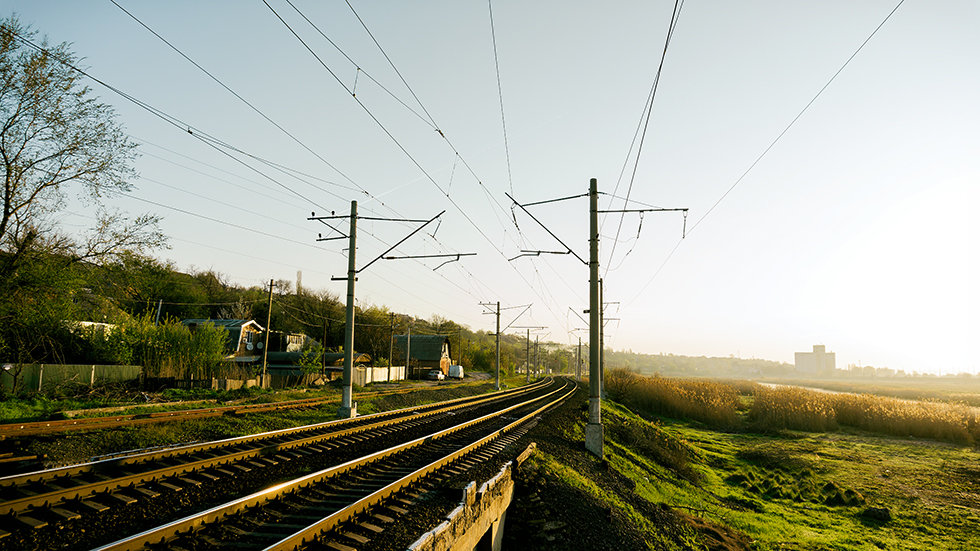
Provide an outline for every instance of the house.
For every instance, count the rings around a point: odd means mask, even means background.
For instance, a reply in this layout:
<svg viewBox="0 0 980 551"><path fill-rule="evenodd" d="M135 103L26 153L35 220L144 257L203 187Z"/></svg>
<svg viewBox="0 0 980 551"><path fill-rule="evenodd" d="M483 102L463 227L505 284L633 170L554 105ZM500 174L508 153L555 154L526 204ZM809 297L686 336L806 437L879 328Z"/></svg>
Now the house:
<svg viewBox="0 0 980 551"><path fill-rule="evenodd" d="M440 369L444 375L448 375L449 368L452 364L450 341L448 335L395 335L393 345L396 357L405 358L409 353L408 370L408 378L424 378L425 373L434 369Z"/></svg>
<svg viewBox="0 0 980 551"><path fill-rule="evenodd" d="M304 370L300 362L305 352L299 351L273 351L269 350L267 360L267 368L273 387L282 388L306 384L318 378L327 381L341 378L343 374L344 354L328 352L317 359L317 365L325 366L311 373ZM371 357L367 354L355 352L353 358L355 367L361 367L371 363Z"/></svg>
<svg viewBox="0 0 980 551"><path fill-rule="evenodd" d="M264 346L263 339L265 330L254 320L231 319L186 319L181 322L193 332L198 325L209 323L219 328L224 328L227 332L225 355L225 359L239 363L248 363L261 360L261 354Z"/></svg>

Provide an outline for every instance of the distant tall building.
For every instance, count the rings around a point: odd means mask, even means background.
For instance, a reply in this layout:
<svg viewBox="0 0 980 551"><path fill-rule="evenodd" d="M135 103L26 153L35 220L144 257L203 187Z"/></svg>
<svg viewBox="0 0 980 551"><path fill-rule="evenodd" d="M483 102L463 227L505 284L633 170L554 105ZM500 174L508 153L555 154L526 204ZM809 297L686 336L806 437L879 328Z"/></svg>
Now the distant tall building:
<svg viewBox="0 0 980 551"><path fill-rule="evenodd" d="M813 345L813 352L795 352L795 369L799 373L818 375L832 374L836 365L836 355L832 352L827 353L825 345Z"/></svg>

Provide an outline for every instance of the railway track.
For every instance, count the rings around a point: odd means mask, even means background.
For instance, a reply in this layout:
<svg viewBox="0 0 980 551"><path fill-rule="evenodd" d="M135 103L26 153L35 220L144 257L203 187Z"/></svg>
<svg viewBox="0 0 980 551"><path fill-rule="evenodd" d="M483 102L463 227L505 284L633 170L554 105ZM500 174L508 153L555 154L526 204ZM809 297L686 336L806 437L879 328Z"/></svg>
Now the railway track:
<svg viewBox="0 0 980 551"><path fill-rule="evenodd" d="M573 383L561 383L543 395L529 398L504 409L362 457L269 488L100 547L98 551L115 551L165 547L169 549L302 549L311 546L339 551L352 551L381 536L388 525L417 505L444 480L457 475L491 458L517 440L534 424L541 413L567 399L576 390Z"/></svg>
<svg viewBox="0 0 980 551"><path fill-rule="evenodd" d="M331 403L339 403L340 396L329 396L276 402L161 411L108 416L75 418L0 424L0 440L12 438L55 434L70 431L95 430L183 420L199 419L229 415L236 415L293 409L316 407ZM394 390L363 393L359 397L370 398L418 391L418 387Z"/></svg>
<svg viewBox="0 0 980 551"><path fill-rule="evenodd" d="M169 509L172 514L185 512L189 502L226 498L229 493L268 486L270 480L293 477L298 473L322 471L325 465L336 466L418 439L419 435L448 430L475 417L494 417L503 408L510 408L528 398L553 391L557 383L546 381L537 384L508 391L337 421L114 458L77 465L0 478L0 548L12 548L8 544L43 540L50 531L85 522L86 518L127 518L129 510Z"/></svg>

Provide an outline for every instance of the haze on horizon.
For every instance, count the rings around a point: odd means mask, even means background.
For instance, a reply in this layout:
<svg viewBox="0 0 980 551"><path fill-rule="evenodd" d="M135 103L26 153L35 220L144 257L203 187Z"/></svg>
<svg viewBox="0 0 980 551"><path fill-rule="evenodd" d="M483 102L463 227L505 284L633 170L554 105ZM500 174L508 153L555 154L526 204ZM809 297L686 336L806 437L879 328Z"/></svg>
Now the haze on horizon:
<svg viewBox="0 0 980 551"><path fill-rule="evenodd" d="M409 240L398 254L479 253L433 271L438 261L381 261L358 276L358 301L424 317L440 315L478 329L493 330L478 303L535 304L518 324L547 326L547 339L571 343L588 300L587 269L569 254L507 260L524 249L558 251L562 247L508 202L505 191L524 203L582 194L594 176L603 192L626 196L634 162L626 158L661 56L673 3L493 2L497 65L486 4L377 2L352 4L449 141L435 129L346 4L294 3L357 63L353 66L284 2L269 0L348 88L354 87L368 114L261 2L146 4L120 0L121 5L343 172L330 168L251 110L111 3L6 1L5 8L55 43L70 41L92 75L243 150L323 180L277 174L277 181L311 200L301 198L93 82L89 84L102 100L114 105L126 130L142 143L134 196L110 201L130 213L158 212L173 247L159 254L185 269L215 269L239 284L262 285L271 278L293 280L302 269L304 286L344 295L343 283L329 281L347 268L341 242L314 243L324 228L306 220L311 211L344 213L355 198L363 214L425 218L447 209L435 237ZM684 3L666 58L630 197L658 207L688 207L687 237L681 242L682 218L670 213L604 217L600 250L610 317L606 346L646 353L754 357L792 363L794 353L822 343L837 354L837 367L858 364L933 373L978 372L980 224L974 211L980 200L980 74L975 67L980 45L980 6L974 2L903 3L777 143L752 165L891 12L898 1L787 3L773 0L744 4ZM530 207L536 216L580 255L587 255L587 199ZM413 229L411 225L364 221L357 256L366 262ZM68 231L92 223L81 204L59 220ZM366 71L416 111L410 112L366 77ZM624 202L604 196L600 209L621 209ZM508 138L505 151L496 66ZM244 232L231 222L276 236Z"/></svg>

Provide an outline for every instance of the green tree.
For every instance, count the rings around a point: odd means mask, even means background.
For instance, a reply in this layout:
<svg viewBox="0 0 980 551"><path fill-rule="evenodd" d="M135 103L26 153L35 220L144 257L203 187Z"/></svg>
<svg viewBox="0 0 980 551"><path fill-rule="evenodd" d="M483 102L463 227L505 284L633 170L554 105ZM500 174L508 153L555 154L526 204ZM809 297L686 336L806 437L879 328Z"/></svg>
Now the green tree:
<svg viewBox="0 0 980 551"><path fill-rule="evenodd" d="M66 43L54 46L37 38L37 33L12 17L0 21L0 164L4 183L0 203L0 356L19 362L57 359L64 357L65 321L72 318L71 298L77 283L75 267L81 262L96 263L109 262L125 251L140 251L165 244L155 216L144 215L133 218L105 209L101 199L107 195L129 191L135 145L117 124L114 109L96 99L89 88L81 82L82 75L71 67L79 62ZM58 230L56 222L58 212L72 200L91 206L96 213L96 221L89 232L73 236Z"/></svg>

